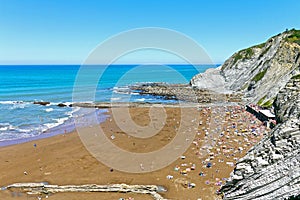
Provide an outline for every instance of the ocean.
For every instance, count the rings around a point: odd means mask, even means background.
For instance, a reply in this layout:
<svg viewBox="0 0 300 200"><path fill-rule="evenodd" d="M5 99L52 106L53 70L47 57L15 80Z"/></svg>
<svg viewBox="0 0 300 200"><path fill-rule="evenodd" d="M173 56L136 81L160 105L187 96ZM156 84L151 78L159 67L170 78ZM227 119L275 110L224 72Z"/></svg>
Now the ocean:
<svg viewBox="0 0 300 200"><path fill-rule="evenodd" d="M11 65L7 66L0 66L0 146L27 141L36 138L48 137L57 134L71 131L74 127L72 116L76 110L81 108L61 107L57 106L58 102L68 104L72 102L72 95L74 84L78 78L78 73L80 69L81 65L19 65L15 66ZM213 65L200 65L196 66L188 65L150 66L126 65L112 65L107 67L94 65L96 66L88 66L91 71L100 72L102 73L96 88L95 97L95 102L138 102L161 103L174 103L174 100L167 100L162 98L149 95L140 95L137 93L128 93L128 86L133 84L154 82L177 83L187 84L192 77L198 73L203 72L207 69L218 67ZM52 102L46 106L34 104L32 103L36 101L43 101ZM103 109L98 112L105 112Z"/></svg>

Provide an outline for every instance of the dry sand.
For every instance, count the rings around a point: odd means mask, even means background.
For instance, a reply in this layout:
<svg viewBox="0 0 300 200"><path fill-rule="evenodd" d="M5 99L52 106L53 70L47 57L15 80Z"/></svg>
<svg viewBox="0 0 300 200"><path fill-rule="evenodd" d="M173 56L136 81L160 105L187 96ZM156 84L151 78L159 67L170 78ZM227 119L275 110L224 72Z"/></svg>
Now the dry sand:
<svg viewBox="0 0 300 200"><path fill-rule="evenodd" d="M185 159L178 158L175 162L164 168L154 172L134 174L113 170L92 157L83 145L77 133L73 132L31 142L0 148L0 186L5 186L9 184L20 182L47 182L60 185L73 184L112 184L116 183L161 185L167 188L168 192L161 194L168 199L181 200L214 199L218 198L216 192L225 181L234 167L226 162L233 162L242 157L251 146L261 139L264 129L263 125L251 115L239 107L220 107L208 109L186 108L198 113L198 121L200 122L194 142L184 154ZM108 138L115 136L112 142L121 148L134 152L150 152L161 148L172 140L180 123L181 110L177 108L166 108L167 118L165 125L161 131L151 138L141 139L130 137L118 128L113 118L108 118L101 126ZM88 200L97 199L115 199L131 197L135 199L153 199L147 195L115 193L65 193L52 195L47 199L84 199ZM131 117L137 124L144 126L148 124L150 120L148 108L130 108ZM0 199L37 199L37 197L24 194L15 193L5 190L0 192ZM202 148L210 142L214 142L215 146L211 148ZM195 188L188 188L186 183L196 183ZM257 129L254 134L250 132L251 127ZM212 163L212 167L207 168L208 163ZM171 175L172 179L166 179L167 175ZM26 170L27 175L23 174Z"/></svg>

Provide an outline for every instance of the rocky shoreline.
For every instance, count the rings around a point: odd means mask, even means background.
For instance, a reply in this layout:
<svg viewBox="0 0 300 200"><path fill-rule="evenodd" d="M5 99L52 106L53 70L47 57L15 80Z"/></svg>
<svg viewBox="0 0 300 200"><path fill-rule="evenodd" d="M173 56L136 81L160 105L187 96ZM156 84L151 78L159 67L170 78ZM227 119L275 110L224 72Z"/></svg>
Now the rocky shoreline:
<svg viewBox="0 0 300 200"><path fill-rule="evenodd" d="M202 104L229 103L242 103L242 95L238 93L231 93L225 94L214 92L210 90L206 90L191 86L187 84L178 84L156 83L148 83L146 84L142 84L130 86L129 89L130 91L139 93L141 95L152 95L163 99L180 101L181 105L185 104L189 104L198 103ZM125 106L130 107L140 107L154 105L168 105L166 106L178 105L179 102L161 103L135 102L99 102L89 103L85 102L63 103L64 102L56 104L59 107L72 107L95 108L102 108L121 107ZM48 101L36 101L32 103L35 104L45 106L52 104Z"/></svg>
<svg viewBox="0 0 300 200"><path fill-rule="evenodd" d="M142 95L148 95L159 96L166 99L178 100L182 101L198 103L207 103L228 102L242 102L242 95L238 93L230 93L224 94L212 91L213 90L202 89L197 87L193 87L188 84L177 84L155 83L146 83L148 84L143 84L131 86L130 89L137 92Z"/></svg>

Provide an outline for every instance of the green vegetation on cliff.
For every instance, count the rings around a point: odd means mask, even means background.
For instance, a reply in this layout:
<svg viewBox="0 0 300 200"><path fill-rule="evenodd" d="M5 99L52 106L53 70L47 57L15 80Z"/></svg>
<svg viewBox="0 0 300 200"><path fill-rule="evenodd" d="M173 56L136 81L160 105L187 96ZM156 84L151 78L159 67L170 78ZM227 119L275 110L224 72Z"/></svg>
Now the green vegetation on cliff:
<svg viewBox="0 0 300 200"><path fill-rule="evenodd" d="M266 43L263 43L253 46L253 48L260 48L260 49L264 47L265 47Z"/></svg>
<svg viewBox="0 0 300 200"><path fill-rule="evenodd" d="M269 99L268 101L264 102L266 100L267 96L266 94L265 96L260 99L257 103L257 105L267 108L268 108L272 107L274 100L275 99Z"/></svg>
<svg viewBox="0 0 300 200"><path fill-rule="evenodd" d="M290 79L300 79L300 74L294 76Z"/></svg>
<svg viewBox="0 0 300 200"><path fill-rule="evenodd" d="M255 45L246 49L241 50L233 55L233 65L234 65L240 60L242 60L251 59L254 54L254 48L264 49L261 53L259 57L260 58L262 57L270 50L271 46L270 44L268 47L266 47L267 43L260 43L262 44ZM293 30L289 30L285 33L287 33L290 35L286 37L285 40L286 41L299 44L300 46L300 30L299 30L291 29ZM277 35L272 37L273 38L277 37L282 34L281 33Z"/></svg>
<svg viewBox="0 0 300 200"><path fill-rule="evenodd" d="M296 43L300 45L300 30L296 30L294 29L289 32L291 32L291 36L290 34L286 39L286 41Z"/></svg>
<svg viewBox="0 0 300 200"><path fill-rule="evenodd" d="M260 55L259 58L263 57L269 50L271 47L270 45L269 47L265 48Z"/></svg>
<svg viewBox="0 0 300 200"><path fill-rule="evenodd" d="M239 52L235 54L233 58L234 58L233 66L235 64L236 64L237 61L243 58L243 56L239 53L241 52Z"/></svg>
<svg viewBox="0 0 300 200"><path fill-rule="evenodd" d="M264 70L255 75L255 76L252 80L252 81L257 82L261 80L264 76L267 71L267 69L264 69Z"/></svg>
<svg viewBox="0 0 300 200"><path fill-rule="evenodd" d="M269 100L260 106L267 108L271 108L273 104L273 101L275 100L271 99Z"/></svg>
<svg viewBox="0 0 300 200"><path fill-rule="evenodd" d="M233 64L236 64L237 61L243 59L243 60L247 59L250 59L254 54L253 47L252 47L242 50L235 54L233 58L234 58L234 60Z"/></svg>
<svg viewBox="0 0 300 200"><path fill-rule="evenodd" d="M254 55L253 48L247 48L245 51L245 59L249 59Z"/></svg>
<svg viewBox="0 0 300 200"><path fill-rule="evenodd" d="M266 95L260 99L257 104L260 106L261 106L264 101L266 97Z"/></svg>

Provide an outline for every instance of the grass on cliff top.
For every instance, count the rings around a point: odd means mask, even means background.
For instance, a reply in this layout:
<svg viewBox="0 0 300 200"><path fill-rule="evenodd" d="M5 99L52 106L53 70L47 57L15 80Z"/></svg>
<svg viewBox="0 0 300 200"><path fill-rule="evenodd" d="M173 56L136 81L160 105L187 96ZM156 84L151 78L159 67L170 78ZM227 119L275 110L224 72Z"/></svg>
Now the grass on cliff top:
<svg viewBox="0 0 300 200"><path fill-rule="evenodd" d="M236 64L237 61L243 59L243 60L248 59L250 59L254 54L253 47L251 47L240 51L235 54L233 58L234 58L233 66L235 64Z"/></svg>
<svg viewBox="0 0 300 200"><path fill-rule="evenodd" d="M266 43L263 43L256 45L251 48L260 48L260 49L264 47L265 47Z"/></svg>
<svg viewBox="0 0 300 200"><path fill-rule="evenodd" d="M261 80L263 78L267 71L267 69L264 69L264 70L255 75L255 76L252 80L252 81L257 82Z"/></svg>
<svg viewBox="0 0 300 200"><path fill-rule="evenodd" d="M300 74L294 76L290 79L300 79Z"/></svg>
<svg viewBox="0 0 300 200"><path fill-rule="evenodd" d="M233 58L234 58L233 66L234 65L235 65L237 61L243 58L243 57L240 53L239 51L237 54L236 52L236 56L235 54Z"/></svg>
<svg viewBox="0 0 300 200"><path fill-rule="evenodd" d="M291 36L290 34L287 38L285 38L286 41L299 44L300 46L300 30L297 30L293 29L289 32L291 32Z"/></svg>
<svg viewBox="0 0 300 200"><path fill-rule="evenodd" d="M245 59L249 59L250 58L254 55L253 48L247 48L245 51Z"/></svg>

